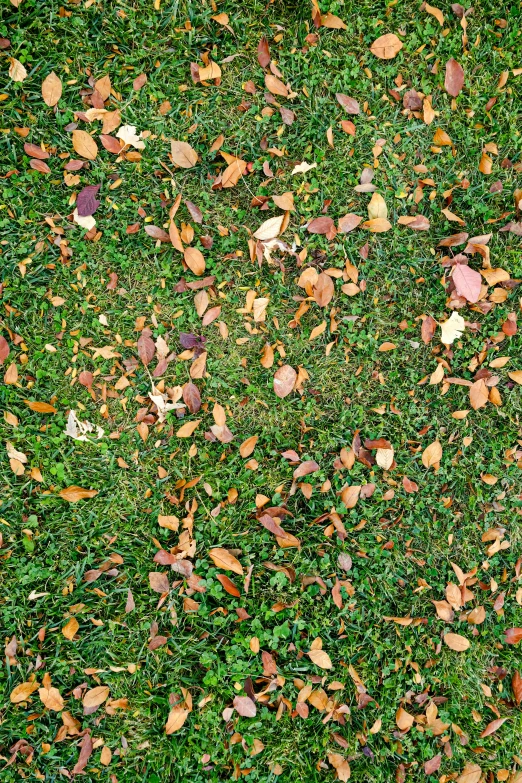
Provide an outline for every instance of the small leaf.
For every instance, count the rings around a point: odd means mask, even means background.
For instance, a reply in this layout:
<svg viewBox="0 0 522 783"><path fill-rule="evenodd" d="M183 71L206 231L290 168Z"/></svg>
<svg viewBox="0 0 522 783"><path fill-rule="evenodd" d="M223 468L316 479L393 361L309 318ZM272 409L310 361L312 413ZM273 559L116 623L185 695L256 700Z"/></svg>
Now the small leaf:
<svg viewBox="0 0 522 783"><path fill-rule="evenodd" d="M89 160L95 160L98 153L98 148L94 139L86 131L80 130L74 130L72 134L72 144L74 149L78 155Z"/></svg>
<svg viewBox="0 0 522 783"><path fill-rule="evenodd" d="M334 667L329 656L324 650L318 649L311 649L307 654L310 658L313 663L319 667L323 669L330 669Z"/></svg>
<svg viewBox="0 0 522 783"><path fill-rule="evenodd" d="M358 102L353 98L341 93L336 93L336 98L340 105L345 109L348 114L352 115L356 115L360 113L360 107Z"/></svg>
<svg viewBox="0 0 522 783"><path fill-rule="evenodd" d="M243 717L247 717L251 718L256 716L256 705L254 701L247 696L236 696L234 699L233 704L235 708L239 715Z"/></svg>
<svg viewBox="0 0 522 783"><path fill-rule="evenodd" d="M69 640L72 640L76 634L79 628L79 624L75 617L71 617L64 627L62 629L62 633L65 638Z"/></svg>
<svg viewBox="0 0 522 783"><path fill-rule="evenodd" d="M446 633L443 638L446 645L451 649L455 651L460 652L466 651L470 647L470 643L468 639L463 636L459 634L451 633Z"/></svg>
<svg viewBox="0 0 522 783"><path fill-rule="evenodd" d="M183 726L189 714L189 709L184 709L178 706L174 706L171 710L169 714L165 728L165 733L168 735L175 733Z"/></svg>
<svg viewBox="0 0 522 783"><path fill-rule="evenodd" d="M485 738L496 732L503 724L509 718L506 717L502 718L498 718L490 722L486 727L480 734L480 738Z"/></svg>
<svg viewBox="0 0 522 783"><path fill-rule="evenodd" d="M262 68L266 68L270 64L270 60L271 60L268 42L264 35L260 40L257 49L257 58L259 63Z"/></svg>
<svg viewBox="0 0 522 783"><path fill-rule="evenodd" d="M435 467L439 464L442 457L442 446L438 440L432 443L423 451L422 458L422 462L424 466L428 469L431 467Z"/></svg>

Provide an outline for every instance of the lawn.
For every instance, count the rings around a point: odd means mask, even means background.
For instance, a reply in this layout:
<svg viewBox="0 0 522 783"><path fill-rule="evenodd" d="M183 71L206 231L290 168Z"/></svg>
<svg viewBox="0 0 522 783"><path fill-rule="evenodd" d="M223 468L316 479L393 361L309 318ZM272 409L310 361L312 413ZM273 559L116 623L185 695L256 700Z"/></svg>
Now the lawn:
<svg viewBox="0 0 522 783"><path fill-rule="evenodd" d="M0 777L1 781L76 779L114 783L191 783L238 780L479 783L522 782L522 399L521 312L522 32L520 3L476 2L475 7L376 0L301 2L137 0L4 0L0 2L0 559L0 623L5 650L0 672Z"/></svg>

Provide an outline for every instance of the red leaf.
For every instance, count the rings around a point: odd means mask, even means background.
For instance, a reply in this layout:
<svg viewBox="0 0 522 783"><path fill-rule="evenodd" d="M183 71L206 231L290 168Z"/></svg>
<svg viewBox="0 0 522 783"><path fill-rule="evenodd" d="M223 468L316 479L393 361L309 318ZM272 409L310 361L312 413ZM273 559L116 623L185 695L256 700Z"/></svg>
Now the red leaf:
<svg viewBox="0 0 522 783"><path fill-rule="evenodd" d="M438 754L424 763L424 770L426 775L430 775L434 773L439 770L441 763L442 758L441 754Z"/></svg>
<svg viewBox="0 0 522 783"><path fill-rule="evenodd" d="M264 514L258 519L264 527L279 538L288 538L287 534L280 525L275 522L268 514Z"/></svg>
<svg viewBox="0 0 522 783"><path fill-rule="evenodd" d="M329 234L333 230L335 233L335 224L331 217L323 216L312 220L308 226L308 232L318 234Z"/></svg>
<svg viewBox="0 0 522 783"><path fill-rule="evenodd" d="M482 284L481 275L467 265L463 264L457 264L454 268L452 278L457 294L465 298L468 302L473 303L478 301L480 295Z"/></svg>
<svg viewBox="0 0 522 783"><path fill-rule="evenodd" d="M451 58L446 65L445 84L444 84L446 92L453 97L457 97L463 88L464 82L464 70L454 58Z"/></svg>
<svg viewBox="0 0 522 783"><path fill-rule="evenodd" d="M91 388L94 378L92 373L88 371L82 371L78 377L79 383L87 388Z"/></svg>
<svg viewBox="0 0 522 783"><path fill-rule="evenodd" d="M201 407L201 398L199 390L197 386L190 382L184 385L183 390L183 399L188 408L191 413L197 413Z"/></svg>
<svg viewBox="0 0 522 783"><path fill-rule="evenodd" d="M264 68L268 66L271 60L269 48L267 40L264 35L260 40L257 49L257 55L258 61L261 67Z"/></svg>
<svg viewBox="0 0 522 783"><path fill-rule="evenodd" d="M406 492L412 494L410 493L415 493L417 492L419 488L417 484L416 483L405 476L403 476L403 486Z"/></svg>
<svg viewBox="0 0 522 783"><path fill-rule="evenodd" d="M336 93L336 98L340 105L345 109L348 114L355 115L360 113L360 107L358 102L353 98L341 93Z"/></svg>
<svg viewBox="0 0 522 783"><path fill-rule="evenodd" d="M522 639L522 628L518 627L513 627L515 628L506 629L505 634L505 639L507 644L518 644Z"/></svg>
<svg viewBox="0 0 522 783"><path fill-rule="evenodd" d="M512 336L517 333L517 316L516 311L508 314L507 320L503 323L502 328L503 333L509 336Z"/></svg>

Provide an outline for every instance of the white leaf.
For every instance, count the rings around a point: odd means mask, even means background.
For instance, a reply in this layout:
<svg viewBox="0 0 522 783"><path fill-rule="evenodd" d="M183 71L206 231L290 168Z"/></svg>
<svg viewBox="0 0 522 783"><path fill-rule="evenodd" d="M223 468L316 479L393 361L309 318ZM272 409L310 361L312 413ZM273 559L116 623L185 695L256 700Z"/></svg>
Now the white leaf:
<svg viewBox="0 0 522 783"><path fill-rule="evenodd" d="M441 340L446 345L450 345L457 339L461 337L465 329L465 323L464 318L455 311L454 311L448 320L440 324L441 330Z"/></svg>
<svg viewBox="0 0 522 783"><path fill-rule="evenodd" d="M65 433L69 436L78 441L89 441L93 439L97 440L103 437L104 433L103 429L97 425L93 425L91 422L87 421L82 422L77 418L74 410L71 410L68 417ZM87 433L97 433L89 438Z"/></svg>
<svg viewBox="0 0 522 783"><path fill-rule="evenodd" d="M77 208L74 210L73 217L75 223L76 223L86 230L90 230L96 225L96 221L93 216L79 216Z"/></svg>
<svg viewBox="0 0 522 783"><path fill-rule="evenodd" d="M281 229L284 218L284 215L280 215L269 219L262 223L258 230L254 233L254 237L260 240L270 240L277 237Z"/></svg>
<svg viewBox="0 0 522 783"><path fill-rule="evenodd" d="M314 168L318 166L316 162L309 164L304 160L302 163L295 166L291 173L293 175L300 173L305 173Z"/></svg>
<svg viewBox="0 0 522 783"><path fill-rule="evenodd" d="M139 150L143 150L145 148L145 144L136 133L136 127L131 125L125 125L121 126L116 134L116 137L121 139L126 145L130 145L134 147Z"/></svg>

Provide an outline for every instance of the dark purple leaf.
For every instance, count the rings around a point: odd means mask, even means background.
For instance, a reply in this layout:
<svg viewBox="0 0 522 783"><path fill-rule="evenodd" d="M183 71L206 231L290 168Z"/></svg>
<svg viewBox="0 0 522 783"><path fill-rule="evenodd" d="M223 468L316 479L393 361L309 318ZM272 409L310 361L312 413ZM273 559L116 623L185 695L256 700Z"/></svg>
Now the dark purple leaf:
<svg viewBox="0 0 522 783"><path fill-rule="evenodd" d="M101 202L96 197L101 185L90 185L83 188L78 195L76 204L79 216L81 217L90 216L94 214L98 208Z"/></svg>

